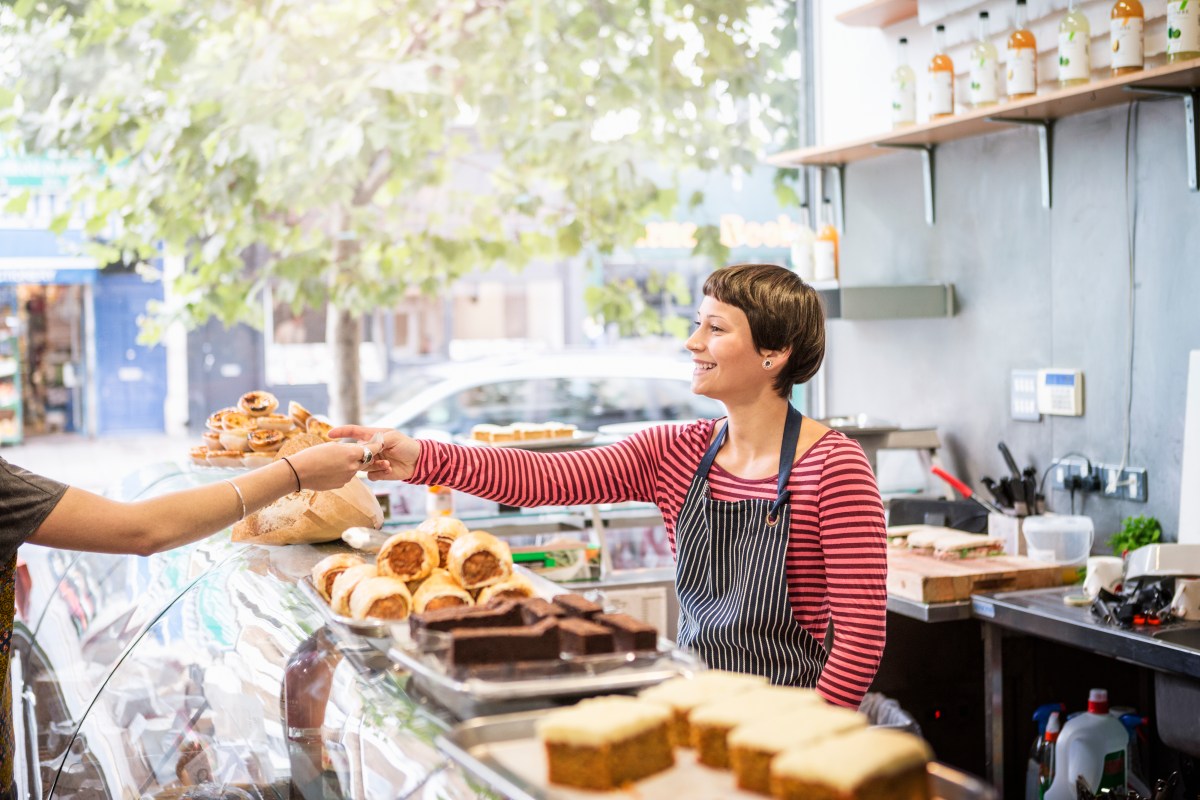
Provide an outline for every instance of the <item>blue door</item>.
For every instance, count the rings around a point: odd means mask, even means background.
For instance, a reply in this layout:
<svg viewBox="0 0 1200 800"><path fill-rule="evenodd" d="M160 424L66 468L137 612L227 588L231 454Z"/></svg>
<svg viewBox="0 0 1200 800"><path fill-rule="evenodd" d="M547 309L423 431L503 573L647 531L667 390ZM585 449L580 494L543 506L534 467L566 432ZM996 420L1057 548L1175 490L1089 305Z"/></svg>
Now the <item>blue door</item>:
<svg viewBox="0 0 1200 800"><path fill-rule="evenodd" d="M147 282L135 274L100 274L94 288L97 407L96 411L97 431L100 435L127 432L161 432L165 430L166 354L164 346L147 347L137 343L139 316L145 314L148 301L163 299L162 282Z"/></svg>

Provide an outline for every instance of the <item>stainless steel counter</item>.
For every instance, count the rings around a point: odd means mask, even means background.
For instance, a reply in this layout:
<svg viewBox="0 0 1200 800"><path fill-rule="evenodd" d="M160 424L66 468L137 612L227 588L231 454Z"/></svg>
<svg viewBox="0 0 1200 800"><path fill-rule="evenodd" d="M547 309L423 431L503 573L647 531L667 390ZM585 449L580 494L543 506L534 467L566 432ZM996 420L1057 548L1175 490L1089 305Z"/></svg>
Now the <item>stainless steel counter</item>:
<svg viewBox="0 0 1200 800"><path fill-rule="evenodd" d="M1038 636L1153 669L1200 678L1200 623L1176 623L1157 627L1145 626L1132 630L1125 630L1103 624L1094 618L1087 607L1069 606L1062 599L1069 594L1078 594L1078 587L1060 587L1051 589L977 595L972 598L973 614L981 620L1026 634ZM1184 643L1189 638L1196 642L1195 647Z"/></svg>

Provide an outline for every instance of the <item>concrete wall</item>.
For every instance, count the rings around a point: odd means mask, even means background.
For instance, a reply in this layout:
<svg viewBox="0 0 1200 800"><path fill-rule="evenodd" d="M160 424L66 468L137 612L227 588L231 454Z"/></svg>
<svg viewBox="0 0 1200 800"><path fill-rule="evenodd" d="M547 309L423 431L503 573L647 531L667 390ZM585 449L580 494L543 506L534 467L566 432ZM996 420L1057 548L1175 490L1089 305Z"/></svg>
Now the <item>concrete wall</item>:
<svg viewBox="0 0 1200 800"><path fill-rule="evenodd" d="M936 425L943 436L946 463L974 486L982 476L1006 474L996 443L1004 439L1020 463L1045 468L1054 457L1080 450L1094 461L1121 462L1129 276L1126 228L1125 166L1127 105L1062 120L1055 129L1053 210L1041 208L1036 132L1011 131L944 145L936 153L936 226L924 223L920 159L916 154L896 153L848 166L846 229L842 246L842 280L846 285L935 281L954 282L961 309L952 319L875 322L831 321L829 328L829 411L834 414L863 412L911 426ZM1148 469L1149 502L1144 504L1088 497L1082 510L1096 520L1098 552L1125 515L1148 513L1160 518L1169 539L1174 539L1178 517L1187 353L1200 346L1200 194L1187 190L1181 102L1172 100L1138 103L1134 148L1130 154L1131 202L1136 201L1135 329L1130 465ZM1085 414L1081 417L1045 417L1038 423L1012 421L1008 413L1010 370L1041 367L1081 368L1085 375ZM1067 494L1051 495L1053 510L1068 510Z"/></svg>

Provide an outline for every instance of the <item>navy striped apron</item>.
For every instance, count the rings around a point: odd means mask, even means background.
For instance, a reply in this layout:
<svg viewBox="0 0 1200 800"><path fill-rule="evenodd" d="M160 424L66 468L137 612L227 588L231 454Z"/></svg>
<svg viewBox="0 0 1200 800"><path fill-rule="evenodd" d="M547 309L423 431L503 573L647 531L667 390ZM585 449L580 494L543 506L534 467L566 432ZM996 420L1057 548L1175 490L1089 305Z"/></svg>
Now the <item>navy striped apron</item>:
<svg viewBox="0 0 1200 800"><path fill-rule="evenodd" d="M776 500L717 501L710 498L708 474L727 433L727 422L709 447L697 469L681 509L676 528L677 575L676 586L680 604L679 645L691 649L713 668L765 676L774 684L808 687L815 686L828 655L823 647L795 618L789 601L785 564L790 528L789 493L786 489L803 416L789 404L780 457Z"/></svg>

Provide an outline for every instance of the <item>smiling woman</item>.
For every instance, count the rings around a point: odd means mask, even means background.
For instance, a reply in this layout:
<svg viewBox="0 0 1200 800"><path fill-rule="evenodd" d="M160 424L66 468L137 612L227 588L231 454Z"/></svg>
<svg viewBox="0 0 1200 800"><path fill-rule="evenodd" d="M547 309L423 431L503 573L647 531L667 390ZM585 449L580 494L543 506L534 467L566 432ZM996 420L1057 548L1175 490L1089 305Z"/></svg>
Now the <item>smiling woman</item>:
<svg viewBox="0 0 1200 800"><path fill-rule="evenodd" d="M793 385L809 380L824 360L824 321L817 293L792 272L773 265L740 265L717 270L706 281L694 332L686 344L693 360L692 390L724 404L726 418L647 428L614 445L565 454L454 446L386 431L382 449L370 468L372 477L442 485L514 506L562 505L636 500L655 503L660 509L676 561L680 608L680 644L691 648L712 667L767 676L773 683L814 687L829 701L856 708L872 680L882 655L886 607L886 556L883 509L872 471L858 443L802 415L787 402ZM375 430L348 425L329 434L370 440ZM825 641L831 619L836 633L831 644Z"/></svg>

